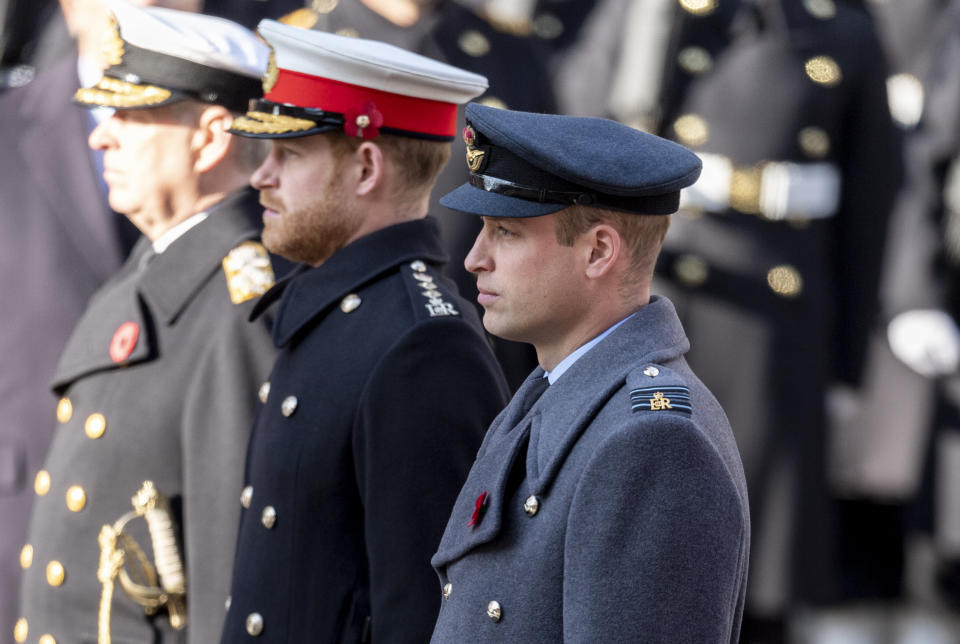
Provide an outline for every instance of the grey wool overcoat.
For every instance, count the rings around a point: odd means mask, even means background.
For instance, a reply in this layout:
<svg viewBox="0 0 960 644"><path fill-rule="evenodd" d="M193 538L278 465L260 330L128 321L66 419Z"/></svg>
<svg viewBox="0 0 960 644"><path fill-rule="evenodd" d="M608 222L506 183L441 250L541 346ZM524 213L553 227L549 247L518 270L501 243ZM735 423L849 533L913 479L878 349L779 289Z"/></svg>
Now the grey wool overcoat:
<svg viewBox="0 0 960 644"><path fill-rule="evenodd" d="M656 297L587 353L543 393L526 415L522 409L525 390L544 373L538 367L491 427L458 498L433 563L440 577L443 598L433 643L476 642L601 642L726 643L738 640L746 583L749 541L749 516L743 471L734 438L723 410L682 358L689 344L670 301Z"/></svg>
<svg viewBox="0 0 960 644"><path fill-rule="evenodd" d="M101 622L109 624L113 644L188 642L206 644L215 641L222 625L239 515L237 498L257 392L275 356L266 322L248 323L254 295L273 283L269 257L257 241L260 229L256 192L246 189L229 196L209 212L209 216L151 259L148 240L139 243L122 269L93 298L62 354L53 384L58 399L50 398L59 424L42 470L34 477L36 497L26 545L21 553L23 577L18 641L35 642L46 634L62 644L97 643ZM100 574L103 567L101 530L133 510L132 498L147 480L169 501L186 587L187 628L175 630L165 608L149 614L123 588L118 574L110 586ZM138 542L146 559L156 564L153 539L143 519L130 521L122 530ZM134 582L143 583L135 550L127 547L126 568Z"/></svg>

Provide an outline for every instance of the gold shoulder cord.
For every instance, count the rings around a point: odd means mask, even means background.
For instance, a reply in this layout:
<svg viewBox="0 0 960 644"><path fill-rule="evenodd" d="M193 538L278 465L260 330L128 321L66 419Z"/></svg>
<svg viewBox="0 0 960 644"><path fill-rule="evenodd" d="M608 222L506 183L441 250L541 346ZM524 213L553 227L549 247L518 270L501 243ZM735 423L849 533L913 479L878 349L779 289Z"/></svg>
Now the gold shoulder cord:
<svg viewBox="0 0 960 644"><path fill-rule="evenodd" d="M183 628L187 621L185 601L186 583L168 502L156 489L151 481L145 481L142 487L132 499L133 511L127 513L112 525L103 525L98 539L101 551L97 576L102 588L98 619L98 644L111 644L110 627L112 602L115 580L119 577L121 585L128 595L151 615L161 608L166 607L171 625L178 630ZM127 523L138 517L145 518L150 533L156 567L151 564L146 555L134 539L123 531Z"/></svg>

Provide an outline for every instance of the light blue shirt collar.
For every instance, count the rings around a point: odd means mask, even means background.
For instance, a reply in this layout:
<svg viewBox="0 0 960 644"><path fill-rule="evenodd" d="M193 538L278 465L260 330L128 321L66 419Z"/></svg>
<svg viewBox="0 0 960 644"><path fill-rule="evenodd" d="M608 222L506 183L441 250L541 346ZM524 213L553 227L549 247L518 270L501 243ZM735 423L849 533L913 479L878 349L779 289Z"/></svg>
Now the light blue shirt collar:
<svg viewBox="0 0 960 644"><path fill-rule="evenodd" d="M616 323L600 334L578 348L567 356L551 371L545 373L551 386L581 357L626 321L633 317L637 313L634 313Z"/></svg>

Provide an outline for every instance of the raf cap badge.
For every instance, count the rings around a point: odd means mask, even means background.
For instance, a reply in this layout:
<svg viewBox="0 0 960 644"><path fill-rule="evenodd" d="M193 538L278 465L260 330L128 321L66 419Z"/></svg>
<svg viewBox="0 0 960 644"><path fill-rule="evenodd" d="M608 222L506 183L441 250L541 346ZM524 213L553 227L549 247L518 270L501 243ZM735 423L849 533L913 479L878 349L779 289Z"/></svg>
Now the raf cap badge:
<svg viewBox="0 0 960 644"><path fill-rule="evenodd" d="M477 136L475 130L469 125L463 129L463 138L467 147L466 154L467 165L472 172L478 171L481 167L485 155L485 151L478 149L476 145Z"/></svg>

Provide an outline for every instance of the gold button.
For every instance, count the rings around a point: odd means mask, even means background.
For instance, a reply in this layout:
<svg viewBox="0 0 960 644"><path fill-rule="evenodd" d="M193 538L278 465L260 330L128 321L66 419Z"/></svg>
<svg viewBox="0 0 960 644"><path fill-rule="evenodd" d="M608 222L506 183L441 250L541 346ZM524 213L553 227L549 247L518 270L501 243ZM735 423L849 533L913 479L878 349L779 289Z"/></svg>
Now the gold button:
<svg viewBox="0 0 960 644"><path fill-rule="evenodd" d="M362 302L361 298L356 294L349 294L343 298L340 304L341 311L345 313L350 313L358 308Z"/></svg>
<svg viewBox="0 0 960 644"><path fill-rule="evenodd" d="M451 595L452 591L452 584L448 582L443 587L443 596L444 600L448 600Z"/></svg>
<svg viewBox="0 0 960 644"><path fill-rule="evenodd" d="M262 510L261 520L262 524L268 529L272 529L276 523L277 517L276 509L272 506L267 506Z"/></svg>
<svg viewBox="0 0 960 644"><path fill-rule="evenodd" d="M770 269L767 274L767 281L769 286L773 292L785 298L793 298L799 295L802 291L802 278L797 269L789 265L781 265Z"/></svg>
<svg viewBox="0 0 960 644"><path fill-rule="evenodd" d="M244 487L241 494L240 499L241 506L246 509L249 509L253 496L253 487L248 485L249 486Z"/></svg>
<svg viewBox="0 0 960 644"><path fill-rule="evenodd" d="M746 214L760 214L760 198L762 187L762 168L758 166L733 166L730 184L729 203L732 208Z"/></svg>
<svg viewBox="0 0 960 644"><path fill-rule="evenodd" d="M535 34L539 37L545 39L554 39L563 34L565 28L563 23L556 15L549 13L543 13L534 18L532 26Z"/></svg>
<svg viewBox="0 0 960 644"><path fill-rule="evenodd" d="M824 20L835 18L837 9L833 0L804 0L804 7L810 14L817 18Z"/></svg>
<svg viewBox="0 0 960 644"><path fill-rule="evenodd" d="M66 504L69 510L73 512L78 512L84 509L86 502L86 497L85 492L81 486L74 485L68 488L66 495Z"/></svg>
<svg viewBox="0 0 960 644"><path fill-rule="evenodd" d="M526 514L530 517L532 517L536 515L539 509L539 501L537 497L531 494L524 503L523 508Z"/></svg>
<svg viewBox="0 0 960 644"><path fill-rule="evenodd" d="M820 85L828 87L832 87L836 85L841 81L842 77L841 69L834 59L828 56L817 56L808 60L805 64L805 71L809 78L814 82Z"/></svg>
<svg viewBox="0 0 960 644"><path fill-rule="evenodd" d="M500 604L495 600L489 602L486 613L489 618L495 622L499 622L502 617L502 610Z"/></svg>
<svg viewBox="0 0 960 644"><path fill-rule="evenodd" d="M678 54L678 64L684 71L690 74L702 74L708 72L712 67L713 62L711 56L707 50L701 47L693 46L682 49Z"/></svg>
<svg viewBox="0 0 960 644"><path fill-rule="evenodd" d="M465 53L473 57L480 57L486 55L490 50L490 42L481 32L474 30L467 30L462 33L458 39L458 47Z"/></svg>
<svg viewBox="0 0 960 644"><path fill-rule="evenodd" d="M84 427L86 435L92 439L98 439L104 434L106 427L106 421L104 416L99 413L92 414L86 419Z"/></svg>
<svg viewBox="0 0 960 644"><path fill-rule="evenodd" d="M26 543L21 550L20 557L20 564L23 569L27 569L31 567L33 559L34 554L34 550L32 545Z"/></svg>
<svg viewBox="0 0 960 644"><path fill-rule="evenodd" d="M484 106L491 107L497 109L508 109L507 104L501 99L495 96L487 95L477 101Z"/></svg>
<svg viewBox="0 0 960 644"><path fill-rule="evenodd" d="M49 472L45 470L40 470L35 477L34 486L35 493L39 496L44 496L49 492L51 485L51 480Z"/></svg>
<svg viewBox="0 0 960 644"><path fill-rule="evenodd" d="M657 367L651 365L644 368L642 373L650 378L654 378L658 376L660 372Z"/></svg>
<svg viewBox="0 0 960 644"><path fill-rule="evenodd" d="M281 412L284 417L289 417L296 411L298 404L298 399L294 396L288 396L282 401L281 406Z"/></svg>
<svg viewBox="0 0 960 644"><path fill-rule="evenodd" d="M826 131L819 127L813 126L809 126L801 129L798 133L798 141L801 149L808 158L821 159L827 156L830 150L830 138Z"/></svg>
<svg viewBox="0 0 960 644"><path fill-rule="evenodd" d="M680 0L681 7L688 12L698 16L706 15L714 11L717 6L717 0Z"/></svg>
<svg viewBox="0 0 960 644"><path fill-rule="evenodd" d="M58 422L62 423L66 423L71 419L73 412L72 403L68 397L62 397L58 403L56 413Z"/></svg>
<svg viewBox="0 0 960 644"><path fill-rule="evenodd" d="M65 578L65 571L62 564L58 561L54 560L49 562L46 568L46 578L49 585L55 587L61 586Z"/></svg>
<svg viewBox="0 0 960 644"><path fill-rule="evenodd" d="M684 285L688 287L695 287L701 285L707 280L709 273L709 269L705 261L696 256L687 254L688 255L682 255L675 260L673 267L673 271L678 280Z"/></svg>
<svg viewBox="0 0 960 644"><path fill-rule="evenodd" d="M25 618L21 618L16 621L14 632L14 642L21 643L25 642L28 636L28 623Z"/></svg>
<svg viewBox="0 0 960 644"><path fill-rule="evenodd" d="M38 644L57 644L56 640L51 634L45 634L38 639Z"/></svg>
<svg viewBox="0 0 960 644"><path fill-rule="evenodd" d="M271 386L269 381L265 381L260 387L258 392L258 396L261 403L266 403L268 399L270 391Z"/></svg>
<svg viewBox="0 0 960 644"><path fill-rule="evenodd" d="M674 123L673 128L679 140L683 143L690 146L699 146L705 144L709 138L709 128L705 120L700 116L693 114L687 114L678 118Z"/></svg>
<svg viewBox="0 0 960 644"><path fill-rule="evenodd" d="M250 613L246 619L246 629L249 635L254 636L258 636L262 633L264 626L264 622L262 616L258 613Z"/></svg>

